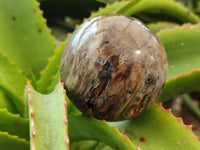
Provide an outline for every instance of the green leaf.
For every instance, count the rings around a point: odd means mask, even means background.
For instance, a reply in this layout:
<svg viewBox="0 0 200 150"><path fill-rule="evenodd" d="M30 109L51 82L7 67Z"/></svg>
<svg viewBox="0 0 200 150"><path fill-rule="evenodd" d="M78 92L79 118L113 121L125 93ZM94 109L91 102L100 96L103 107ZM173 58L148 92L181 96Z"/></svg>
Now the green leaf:
<svg viewBox="0 0 200 150"><path fill-rule="evenodd" d="M6 96L4 92L0 90L0 109L6 109L9 111L7 112L16 113L14 114L18 113L15 106L13 105L11 99L7 96Z"/></svg>
<svg viewBox="0 0 200 150"><path fill-rule="evenodd" d="M107 4L106 7L102 8L100 7L98 11L96 12L92 12L90 18L95 16L104 14L113 13L118 13L116 12L120 9L126 8L127 6L130 2L126 1L122 1L120 2L116 2L112 4ZM135 0L137 1L139 0Z"/></svg>
<svg viewBox="0 0 200 150"><path fill-rule="evenodd" d="M24 111L24 102L23 100L24 90L27 80L25 76L21 70L17 67L17 65L9 60L8 56L6 56L0 53L0 88L6 93L7 93L11 96L12 100L11 104L13 104L21 115L23 115Z"/></svg>
<svg viewBox="0 0 200 150"><path fill-rule="evenodd" d="M66 101L68 105L67 110L67 114L73 113L72 114L80 115L83 113L81 112L80 111L70 100L66 94Z"/></svg>
<svg viewBox="0 0 200 150"><path fill-rule="evenodd" d="M199 137L196 137L192 132L191 126L188 126L184 125L182 119L178 118L176 118L172 115L170 110L166 110L160 105L153 105L149 110L137 117L130 120L123 121L119 122L110 122L109 124L112 126L116 126L122 133L127 135L135 145L137 145L142 150L151 150L164 149L162 150L175 149L179 150L186 149L198 149L200 148ZM96 150L97 149L106 150L110 150L111 148L103 144L97 146L95 143L91 143L91 146L94 146ZM85 145L90 147L90 143L89 146L86 141L85 142L76 144L73 146L81 147L81 149ZM91 124L89 123L88 125L90 129L92 128ZM78 131L76 136L80 136ZM80 120L81 122L82 124L82 120ZM109 134L106 135L109 136Z"/></svg>
<svg viewBox="0 0 200 150"><path fill-rule="evenodd" d="M93 149L97 150L95 149L99 144L99 142L95 141L91 141L86 140L82 141L70 143L70 150L95 150Z"/></svg>
<svg viewBox="0 0 200 150"><path fill-rule="evenodd" d="M147 12L148 13L153 12L157 12L166 14L172 17L176 18L181 21L184 22L196 23L200 22L200 20L198 16L191 12L185 7L179 3L176 2L172 0L141 0L135 5L134 5L128 9L126 9L120 8L122 9L117 12L118 13L126 15L130 15Z"/></svg>
<svg viewBox="0 0 200 150"><path fill-rule="evenodd" d="M67 134L68 133L67 126L68 122L66 116L66 112L67 112L66 108L67 106L65 100L65 91L63 90L63 86L60 81L56 88L53 92L47 95L44 95L39 93L33 89L34 88L30 86L30 83L28 83L27 88L28 95L29 95L27 100L29 104L29 112L30 128L31 146L31 150L64 150L68 149L69 144L69 140Z"/></svg>
<svg viewBox="0 0 200 150"><path fill-rule="evenodd" d="M177 28L161 31L161 32L157 34L164 46L167 54L168 60L168 72L167 81L163 90L163 92L159 98L158 102L163 102L178 95L182 93L189 92L197 90L200 90L200 77L199 79L200 73L200 51L199 49L200 45L199 41L200 33L200 24L196 25L191 25L187 24Z"/></svg>
<svg viewBox="0 0 200 150"><path fill-rule="evenodd" d="M156 33L163 30L175 28L173 27L178 26L178 24L171 22L157 22L155 23L151 23L147 25L154 33Z"/></svg>
<svg viewBox="0 0 200 150"><path fill-rule="evenodd" d="M57 47L46 25L46 21L42 18L42 13L39 8L39 3L35 0L1 0L0 3L0 51L8 55L25 73L29 78L32 78L32 71L38 80L39 74L42 69L46 66L48 57L52 56L53 50Z"/></svg>
<svg viewBox="0 0 200 150"><path fill-rule="evenodd" d="M191 126L185 126L181 118L176 118L172 115L171 110L165 110L161 105L155 104L147 111L143 113L137 117L129 120L117 122L109 122L110 126L115 126L121 133L126 135L129 137L133 144L138 146L142 150L157 150L161 149L165 150L172 149L180 150L187 149L200 149L200 145L199 141L200 137L197 137L193 134ZM81 140L95 140L103 142L110 146L114 149L117 149L111 145L118 137L114 133L110 134L112 132L108 124L102 125L106 122L101 121L91 118L81 116L69 115L69 136L72 141ZM94 149L108 150L112 149L109 147L101 144L99 145L85 141L73 145L75 146L83 148L85 144L86 147L95 147ZM117 144L124 143L123 140ZM118 149L127 149L123 147ZM79 124L83 125L79 128ZM80 123L77 125L78 121Z"/></svg>
<svg viewBox="0 0 200 150"><path fill-rule="evenodd" d="M78 115L70 114L68 118L69 122L69 136L71 141L84 140L95 140L103 142L108 145L112 147L113 149L128 150L137 150L137 147L132 144L128 137L127 137L123 135L114 127L109 126L109 124L104 121L102 121L92 118L90 118L86 116L82 116Z"/></svg>
<svg viewBox="0 0 200 150"><path fill-rule="evenodd" d="M49 93L53 91L57 85L58 81L59 83L60 77L60 71L61 70L57 71L57 74L53 76L52 76L51 80L52 78L51 84L48 86L46 88L47 93Z"/></svg>
<svg viewBox="0 0 200 150"><path fill-rule="evenodd" d="M41 73L41 77L37 83L37 88L38 86L37 90L42 93L48 93L48 88L51 84L53 80L55 75L56 75L60 68L60 63L63 50L65 45L67 41L70 36L69 34L68 37L65 42L62 42L60 48L58 50L54 51L54 55L50 58L48 59L48 63L46 67ZM56 84L52 85L55 86L55 85Z"/></svg>
<svg viewBox="0 0 200 150"><path fill-rule="evenodd" d="M141 150L161 150L159 149L168 150L186 150L193 149L195 150L200 149L200 144L198 140L199 138L195 136L192 132L191 126L188 126L184 125L182 119L178 118L178 119L173 116L172 115L170 110L164 110L160 104L160 106L156 105L153 105L147 112L143 113L139 116L130 120L114 123L109 123L112 125L116 126L120 131L124 133L131 139L133 143L141 148Z"/></svg>
<svg viewBox="0 0 200 150"><path fill-rule="evenodd" d="M135 15L146 13L150 13L154 12L156 13L165 14L172 17L177 19L182 22L198 23L200 20L198 16L188 10L187 8L176 2L171 0L165 1L167 0L133 0L131 1L126 1L116 2L110 5L111 4L107 4L107 5L105 8L101 9L97 12L96 13L92 13L91 17L102 14L113 13L122 14L130 16Z"/></svg>
<svg viewBox="0 0 200 150"><path fill-rule="evenodd" d="M29 142L23 139L21 139L16 136L12 136L7 133L3 132L0 132L0 149L3 150L29 150Z"/></svg>
<svg viewBox="0 0 200 150"><path fill-rule="evenodd" d="M5 109L0 109L0 131L3 132L7 132L11 135L16 135L20 138L26 138L24 139L29 140L29 126L28 119L24 119L19 116L20 115L15 115L10 113Z"/></svg>

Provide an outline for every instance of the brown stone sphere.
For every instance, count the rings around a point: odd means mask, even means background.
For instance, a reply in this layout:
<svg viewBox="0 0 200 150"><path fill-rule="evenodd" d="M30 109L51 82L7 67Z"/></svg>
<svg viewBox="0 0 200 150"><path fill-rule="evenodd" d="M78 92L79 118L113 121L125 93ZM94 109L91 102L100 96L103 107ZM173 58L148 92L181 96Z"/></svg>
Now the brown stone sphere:
<svg viewBox="0 0 200 150"><path fill-rule="evenodd" d="M150 107L153 102L159 97L165 82L167 73L167 59L165 51L160 41L153 32L137 19L121 15L111 14L107 14L94 17L85 22L75 30L69 39L64 49L61 62L61 78L64 83L69 99L85 114L100 119L110 121L116 121L128 119L138 115L143 111Z"/></svg>

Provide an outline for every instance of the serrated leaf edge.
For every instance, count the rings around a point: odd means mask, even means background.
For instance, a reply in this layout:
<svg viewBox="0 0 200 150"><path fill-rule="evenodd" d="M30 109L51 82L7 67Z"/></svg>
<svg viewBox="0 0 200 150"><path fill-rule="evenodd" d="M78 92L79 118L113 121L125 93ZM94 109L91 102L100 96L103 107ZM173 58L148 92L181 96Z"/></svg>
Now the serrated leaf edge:
<svg viewBox="0 0 200 150"><path fill-rule="evenodd" d="M51 42L52 44L53 42L52 46L56 47L55 37L52 35L51 30L47 25L47 20L48 19L44 18L44 11L40 9L40 7L41 3L39 1L35 1L37 8L37 9L40 14L40 18L44 24L45 26L46 24L45 30L47 30L47 34L49 35L47 35ZM48 59L47 57L47 62L45 66L42 68L41 69L39 73L39 78L35 77L38 79L36 80L40 79L41 75L40 72L45 69L48 64Z"/></svg>
<svg viewBox="0 0 200 150"><path fill-rule="evenodd" d="M162 104L163 103L154 103L155 106L159 106L162 111L167 112L175 119L177 119L181 124L182 125L188 129L195 138L196 136L196 138L198 141L200 145L200 137L194 134L193 130L192 129L193 126L191 125L187 125L184 123L182 118L181 117L177 117L173 115L172 110L171 108L167 109L164 108Z"/></svg>
<svg viewBox="0 0 200 150"><path fill-rule="evenodd" d="M21 95L16 91L11 90L11 91L3 84L5 83L2 83L4 86L1 87L0 85L1 88L4 92L12 95L15 99L15 100L17 99L19 103L17 104L25 104L23 100L23 94ZM7 62L14 66L17 72L23 76L25 81L28 81L27 77L25 76L24 71L23 71L18 67L17 63L12 61L7 54L5 54L2 52L0 52L0 55L5 58ZM10 101L13 103L17 110L20 114L21 115L23 116L23 112L20 111L23 111L19 109L18 106L14 100ZM25 86L24 87L25 89Z"/></svg>
<svg viewBox="0 0 200 150"><path fill-rule="evenodd" d="M29 144L29 140L28 142L25 138L20 138L19 136L15 135L11 135L7 132L1 132L0 130L0 135L1 133L10 137L11 138L16 139L20 141L25 142L28 144Z"/></svg>
<svg viewBox="0 0 200 150"><path fill-rule="evenodd" d="M128 136L119 131L115 126L110 126L107 122L106 120L101 120L108 126L109 126L115 130L115 133L116 131L118 135L119 133L125 140L129 142L129 144L130 144L138 150L142 150L140 148L132 143Z"/></svg>
<svg viewBox="0 0 200 150"><path fill-rule="evenodd" d="M165 84L169 82L177 79L183 77L188 76L194 73L199 72L200 72L200 69L196 69L190 72L178 75L175 77L169 78L166 82Z"/></svg>
<svg viewBox="0 0 200 150"><path fill-rule="evenodd" d="M159 37L159 34L163 32L172 31L177 29L181 29L180 30L185 28L190 29L194 29L198 27L200 27L200 23L194 24L189 23L185 23L181 25L182 26L177 25L173 28L169 28L171 29L167 28L160 30L157 34Z"/></svg>
<svg viewBox="0 0 200 150"><path fill-rule="evenodd" d="M30 126L31 130L30 128L31 133L30 133L32 138L31 139L31 150L35 150L35 137L36 135L34 123L34 117L33 104L31 97L31 84L29 80L27 84L28 94L28 102L29 106L30 120ZM65 98L66 92L64 88L64 84L59 79L59 83L62 87L63 99L64 99L63 104L63 108L65 113L64 114L64 124L66 125L65 132L65 138L66 150L69 150L69 142L70 142L69 138L67 134L68 132L67 128L68 124L67 113L67 104L65 100ZM55 88L53 92L52 93L57 89ZM46 95L48 95L47 93Z"/></svg>

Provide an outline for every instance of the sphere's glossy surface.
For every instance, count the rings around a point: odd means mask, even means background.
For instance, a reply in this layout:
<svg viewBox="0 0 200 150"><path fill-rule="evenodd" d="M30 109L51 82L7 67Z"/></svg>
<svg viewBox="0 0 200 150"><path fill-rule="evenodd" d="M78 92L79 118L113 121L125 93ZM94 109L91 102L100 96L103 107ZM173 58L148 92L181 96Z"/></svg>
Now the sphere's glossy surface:
<svg viewBox="0 0 200 150"><path fill-rule="evenodd" d="M110 121L114 121L128 119L136 116L146 109L157 99L161 92L164 85L167 73L167 58L163 47L156 35L139 21L135 19L121 15L110 15L101 15L88 20L77 28L68 41L64 50L61 62L61 76L66 88L67 94L71 100L83 113L96 118Z"/></svg>

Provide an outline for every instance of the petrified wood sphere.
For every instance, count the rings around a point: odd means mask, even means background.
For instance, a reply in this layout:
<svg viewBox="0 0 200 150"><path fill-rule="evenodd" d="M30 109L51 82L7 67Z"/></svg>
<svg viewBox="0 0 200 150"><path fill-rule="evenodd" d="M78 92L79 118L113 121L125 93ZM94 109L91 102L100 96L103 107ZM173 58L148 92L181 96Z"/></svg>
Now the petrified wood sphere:
<svg viewBox="0 0 200 150"><path fill-rule="evenodd" d="M66 45L63 54L61 62L61 78L65 85L67 93L70 99L83 113L96 118L111 121L117 121L131 118L139 114L146 109L157 99L161 92L164 85L167 73L167 58L163 47L160 41L153 32L142 23L136 19L121 15L108 14L95 17L80 25L71 36Z"/></svg>

